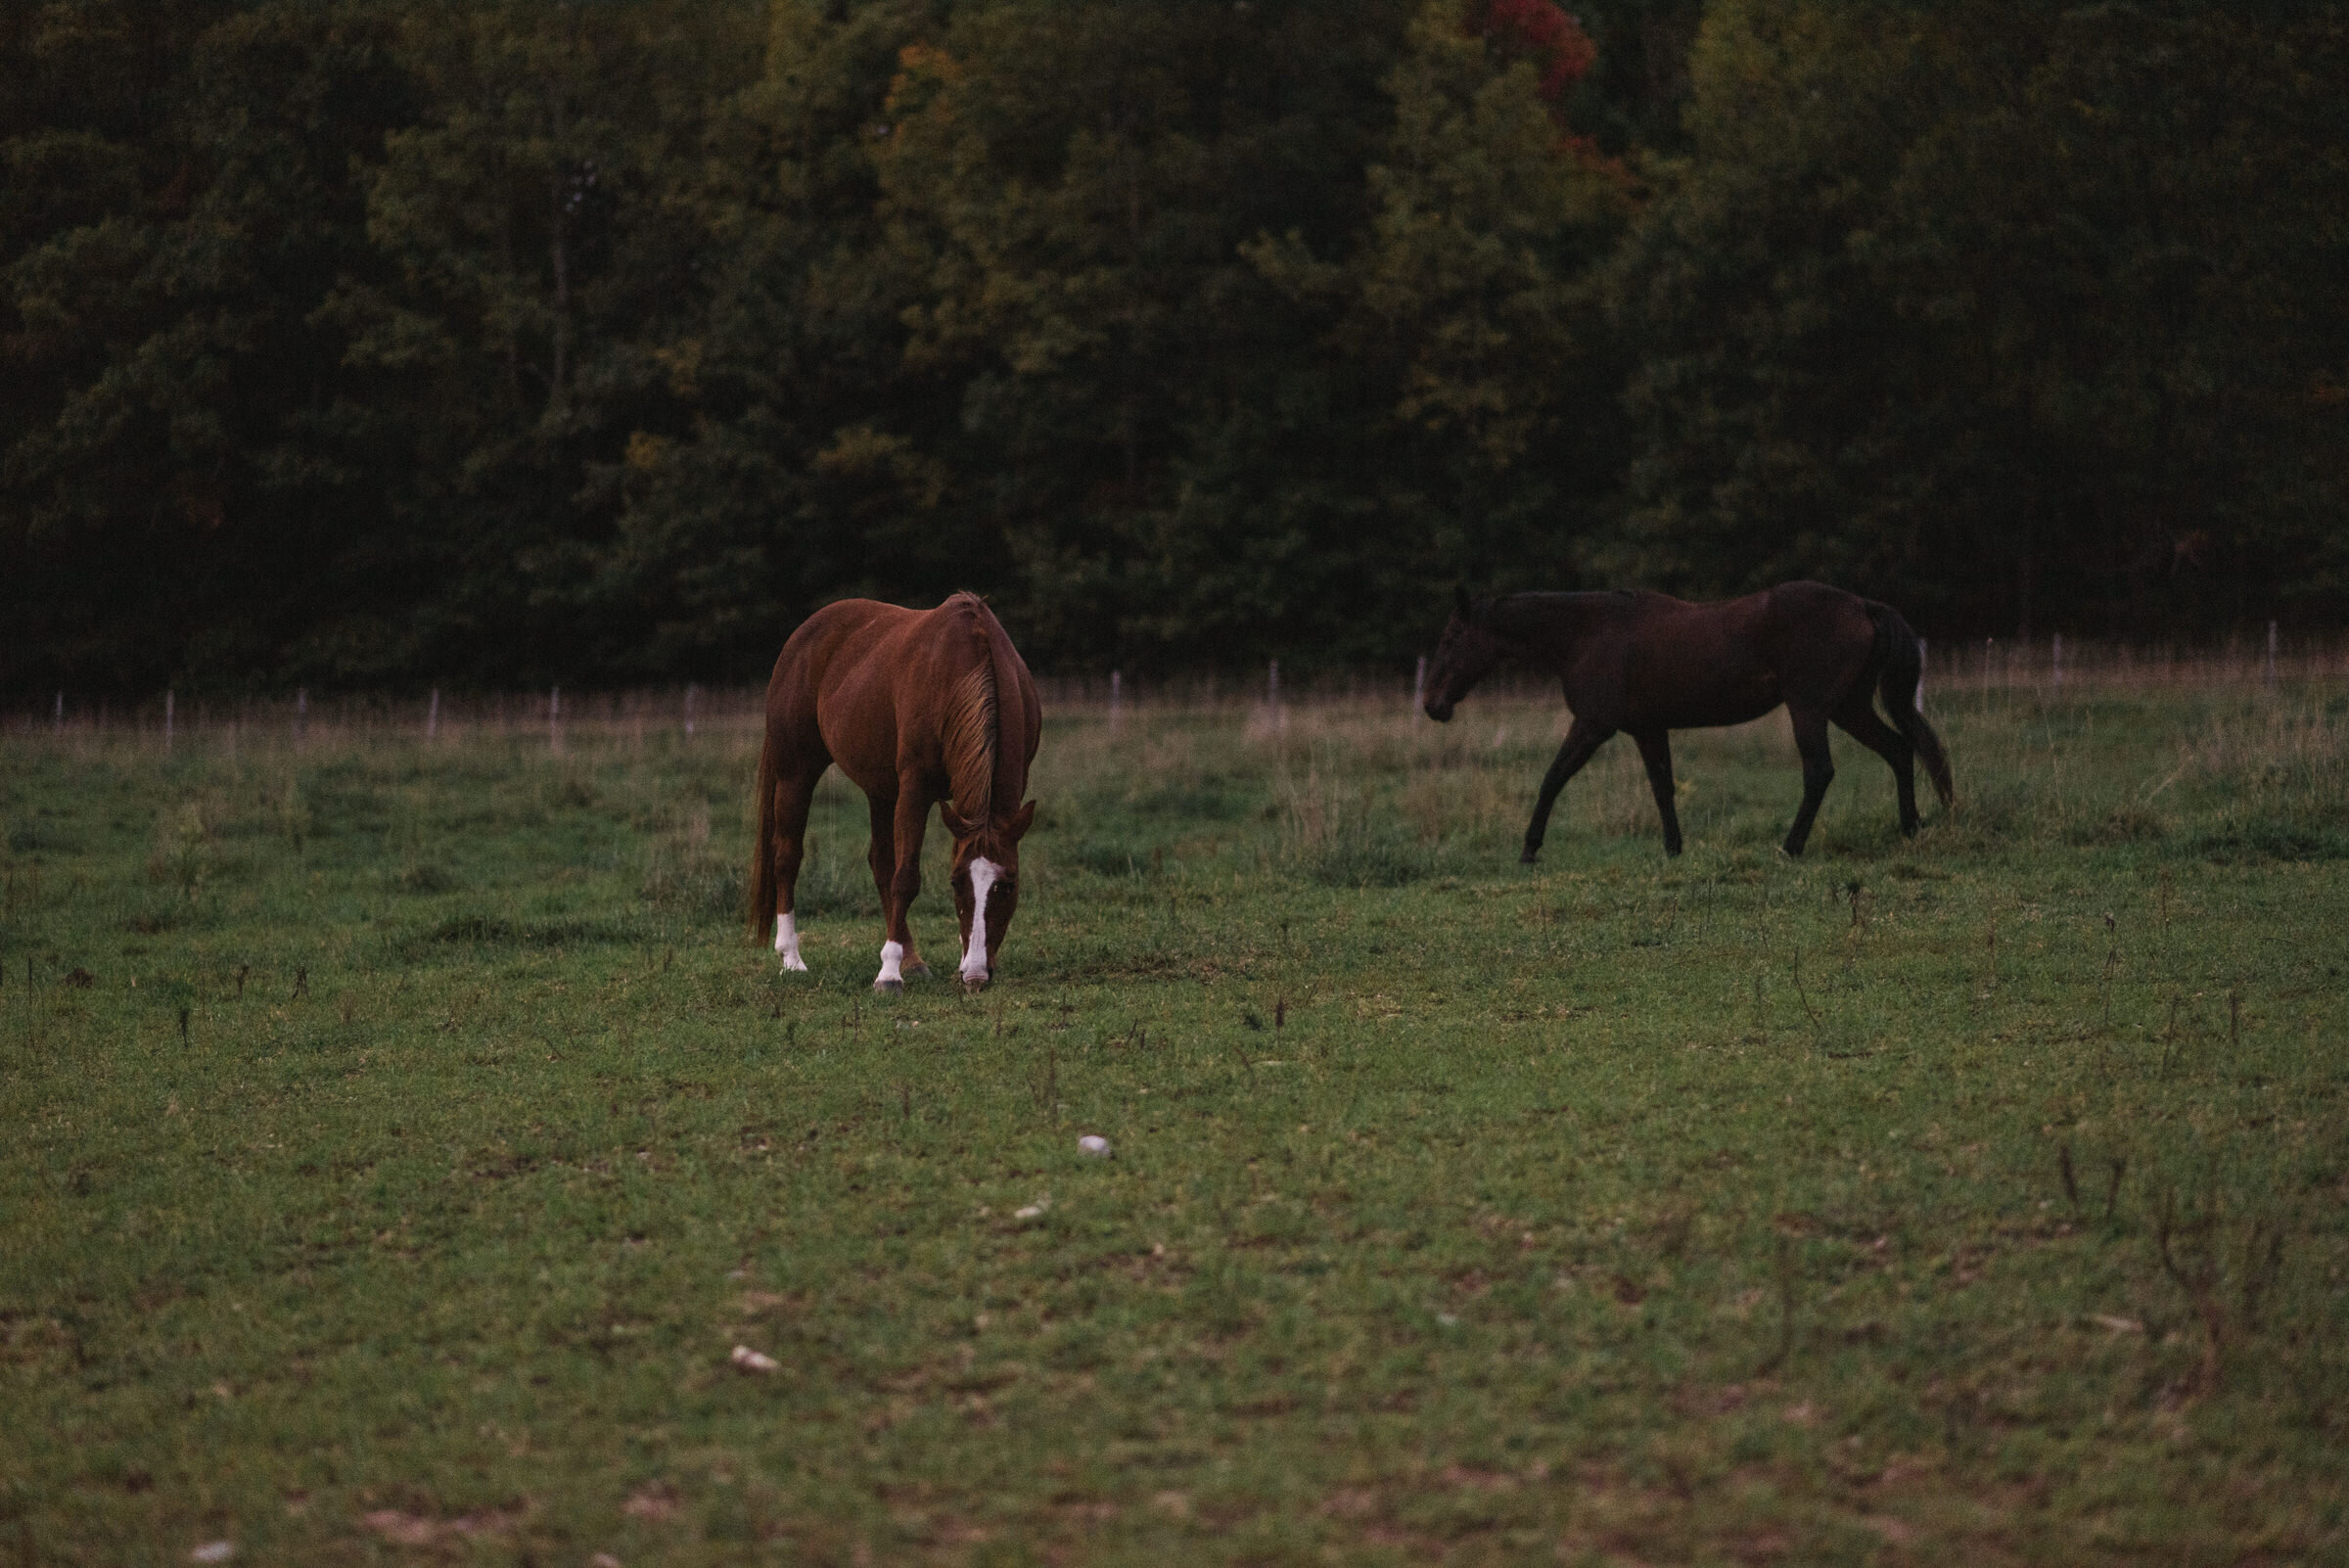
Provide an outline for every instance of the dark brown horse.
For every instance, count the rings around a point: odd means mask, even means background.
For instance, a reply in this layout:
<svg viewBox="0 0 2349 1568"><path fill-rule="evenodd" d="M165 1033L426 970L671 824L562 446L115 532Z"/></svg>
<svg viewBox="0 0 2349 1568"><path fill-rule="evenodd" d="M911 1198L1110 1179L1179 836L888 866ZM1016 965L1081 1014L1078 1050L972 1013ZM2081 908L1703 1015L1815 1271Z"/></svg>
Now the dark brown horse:
<svg viewBox="0 0 2349 1568"><path fill-rule="evenodd" d="M1681 853L1668 731L1740 724L1786 706L1804 770L1804 799L1783 847L1787 855L1801 854L1833 773L1826 726L1832 721L1885 760L1895 776L1902 831L1912 837L1918 826L1911 761L1920 757L1945 807L1954 794L1943 746L1913 702L1922 661L1920 640L1895 608L1821 584L1798 580L1720 604L1693 604L1651 592L1527 592L1472 601L1461 592L1428 675L1425 712L1440 723L1498 660L1508 656L1559 676L1574 720L1543 782L1524 842L1522 863L1535 862L1556 796L1604 742L1623 730L1638 745L1661 818L1668 855ZM1894 722L1887 726L1872 710L1871 692L1880 696Z"/></svg>
<svg viewBox="0 0 2349 1568"><path fill-rule="evenodd" d="M926 613L866 600L847 600L816 611L787 640L770 679L758 779L758 838L751 873L751 923L762 941L771 917L773 944L787 970L803 970L792 902L812 790L832 763L867 795L872 831L868 858L887 919L876 991L900 991L904 975L931 972L915 950L907 916L921 887L920 854L929 812L935 804L954 841L950 877L962 937L961 981L973 988L986 985L1019 898L1018 847L1033 821L1036 805L1022 802L1040 732L1039 705L1029 670L990 609L973 594L959 593Z"/></svg>

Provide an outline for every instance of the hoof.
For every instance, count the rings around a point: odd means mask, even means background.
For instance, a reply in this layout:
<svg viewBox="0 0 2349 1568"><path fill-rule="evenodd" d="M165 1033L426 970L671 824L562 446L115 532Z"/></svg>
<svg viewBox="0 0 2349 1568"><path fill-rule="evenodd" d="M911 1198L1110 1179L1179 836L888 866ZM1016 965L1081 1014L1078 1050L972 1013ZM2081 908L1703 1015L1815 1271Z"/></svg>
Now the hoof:
<svg viewBox="0 0 2349 1568"><path fill-rule="evenodd" d="M898 993L903 992L903 984L901 980L876 980L873 987L874 991L878 993Z"/></svg>
<svg viewBox="0 0 2349 1568"><path fill-rule="evenodd" d="M983 974L975 977L962 975L961 983L965 992L974 993L986 989L990 983L990 976Z"/></svg>
<svg viewBox="0 0 2349 1568"><path fill-rule="evenodd" d="M1528 849L1521 853L1519 863L1525 866L1531 866L1536 864L1538 859L1538 850Z"/></svg>
<svg viewBox="0 0 2349 1568"><path fill-rule="evenodd" d="M903 966L902 973L907 978L917 978L928 979L933 978L933 971L926 961L917 959Z"/></svg>
<svg viewBox="0 0 2349 1568"><path fill-rule="evenodd" d="M793 958L786 958L780 965L781 971L789 973L808 973L808 967L804 960Z"/></svg>

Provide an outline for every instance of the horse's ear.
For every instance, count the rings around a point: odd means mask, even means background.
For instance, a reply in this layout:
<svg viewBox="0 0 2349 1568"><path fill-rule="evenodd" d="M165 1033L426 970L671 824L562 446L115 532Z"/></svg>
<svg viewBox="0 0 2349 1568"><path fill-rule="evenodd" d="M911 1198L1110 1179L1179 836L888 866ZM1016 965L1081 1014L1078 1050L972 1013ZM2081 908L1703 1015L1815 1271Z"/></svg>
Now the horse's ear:
<svg viewBox="0 0 2349 1568"><path fill-rule="evenodd" d="M1455 595L1454 612L1458 619L1464 622L1470 620L1472 609L1471 601L1463 586L1455 586Z"/></svg>
<svg viewBox="0 0 2349 1568"><path fill-rule="evenodd" d="M958 813L950 800L940 803L941 820L950 834L957 841L966 840L977 832L977 826Z"/></svg>
<svg viewBox="0 0 2349 1568"><path fill-rule="evenodd" d="M1032 827L1037 804L1032 800L1023 805L1007 821L1004 831L1014 844L1021 840Z"/></svg>

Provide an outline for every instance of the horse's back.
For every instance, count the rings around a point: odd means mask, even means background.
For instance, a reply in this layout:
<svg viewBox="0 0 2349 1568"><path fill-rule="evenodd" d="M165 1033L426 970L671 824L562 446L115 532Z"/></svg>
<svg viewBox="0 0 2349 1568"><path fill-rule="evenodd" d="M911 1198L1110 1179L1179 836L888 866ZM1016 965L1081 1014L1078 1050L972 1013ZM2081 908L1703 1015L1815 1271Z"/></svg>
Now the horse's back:
<svg viewBox="0 0 2349 1568"><path fill-rule="evenodd" d="M1822 692L1838 691L1865 666L1875 635L1866 601L1824 583L1794 581L1727 600L1695 603L1649 591L1636 594L1628 610L1621 727L1711 727L1751 721L1787 701L1806 702Z"/></svg>
<svg viewBox="0 0 2349 1568"><path fill-rule="evenodd" d="M1015 790L1024 787L1027 763L1035 754L1041 733L1034 681L990 610L975 594L957 593L933 610L916 610L862 598L839 601L816 610L788 638L769 681L768 736L806 756L835 762L862 789L887 792L907 771L944 776L945 713L958 689L979 669L995 673L997 712L1018 762L1016 778L1001 780Z"/></svg>
<svg viewBox="0 0 2349 1568"><path fill-rule="evenodd" d="M810 705L838 666L852 666L870 656L874 646L900 628L905 619L918 613L868 599L849 599L827 604L814 611L792 631L778 657L769 683L769 710L779 702Z"/></svg>
<svg viewBox="0 0 2349 1568"><path fill-rule="evenodd" d="M1789 698L1806 697L1832 702L1861 677L1873 657L1877 625L1868 601L1856 594L1816 581L1800 580L1778 585L1761 595L1768 603L1759 630L1760 644L1787 685Z"/></svg>
<svg viewBox="0 0 2349 1568"><path fill-rule="evenodd" d="M1689 602L1652 591L1634 595L1622 635L1620 715L1605 721L1627 730L1709 727L1743 722L1767 713L1781 700L1774 671L1756 646L1756 629L1766 612L1762 594L1717 603Z"/></svg>

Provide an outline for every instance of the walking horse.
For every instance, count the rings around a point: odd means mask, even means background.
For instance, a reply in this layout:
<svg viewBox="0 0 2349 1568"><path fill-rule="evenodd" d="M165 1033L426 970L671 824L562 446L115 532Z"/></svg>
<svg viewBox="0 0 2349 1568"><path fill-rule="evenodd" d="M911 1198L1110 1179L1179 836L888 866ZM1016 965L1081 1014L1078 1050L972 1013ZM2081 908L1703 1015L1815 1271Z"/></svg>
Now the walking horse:
<svg viewBox="0 0 2349 1568"><path fill-rule="evenodd" d="M1911 837L1919 827L1911 763L1921 760L1945 807L1954 799L1951 772L1941 742L1914 704L1923 652L1916 634L1896 609L1818 582L1794 581L1733 600L1698 605L1651 592L1524 592L1472 601L1461 591L1428 675L1425 712L1440 723L1499 659L1510 656L1560 678L1573 723L1540 789L1521 853L1522 864L1535 863L1555 799L1568 780L1618 731L1631 733L1639 750L1660 814L1668 855L1681 853L1668 731L1739 724L1785 705L1803 765L1804 797L1782 849L1790 856L1801 855L1833 772L1826 728L1831 721L1883 759L1894 775L1901 830ZM1880 698L1892 723L1876 716L1870 697Z"/></svg>
<svg viewBox="0 0 2349 1568"><path fill-rule="evenodd" d="M1035 802L1022 803L1040 733L1039 707L1031 673L989 607L965 591L926 613L862 599L826 605L792 633L778 658L767 690L765 731L758 770L758 838L750 876L751 929L762 940L769 932L785 970L806 971L794 919L794 895L812 792L828 765L835 765L867 796L872 830L868 857L887 922L876 991L898 992L906 976L931 973L915 948L907 912L921 889L920 854L933 805L953 840L950 880L963 941L958 976L970 989L987 985L1019 898L1019 843L1034 821Z"/></svg>

